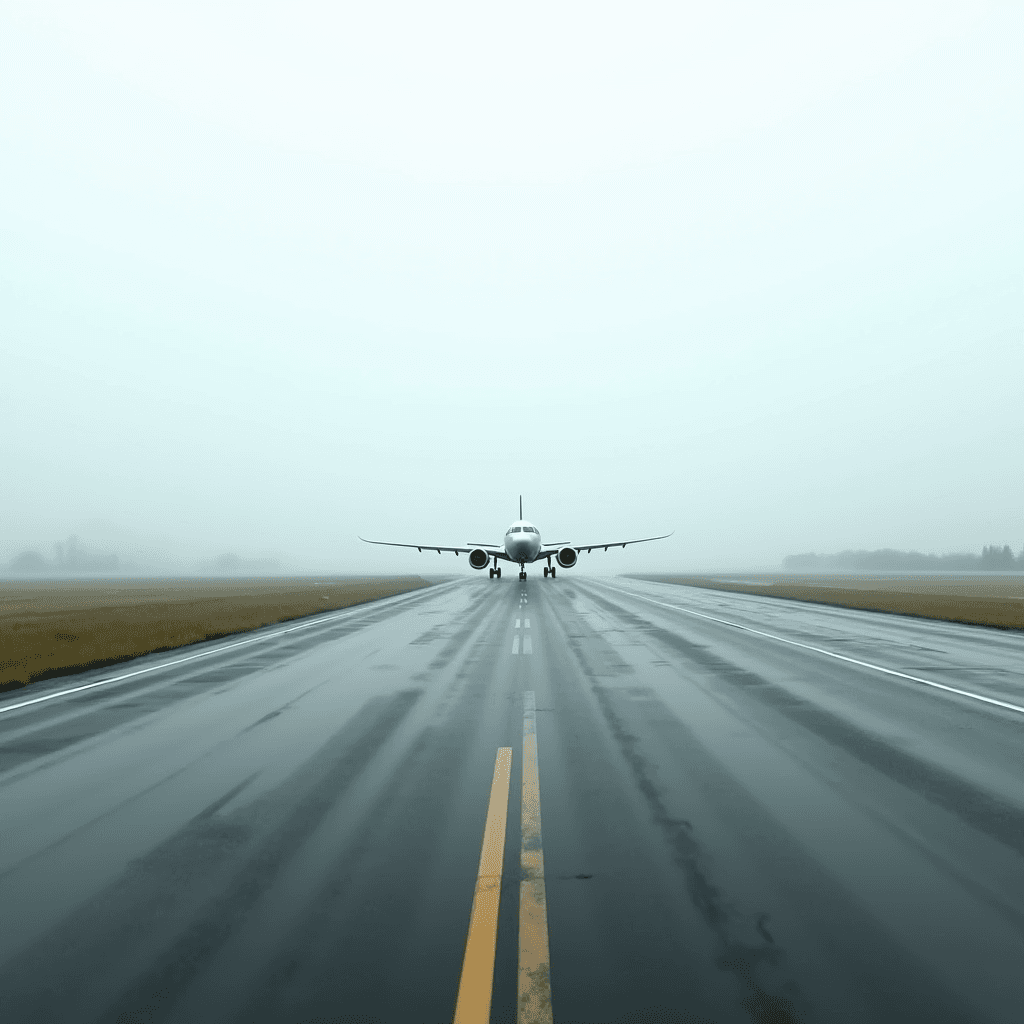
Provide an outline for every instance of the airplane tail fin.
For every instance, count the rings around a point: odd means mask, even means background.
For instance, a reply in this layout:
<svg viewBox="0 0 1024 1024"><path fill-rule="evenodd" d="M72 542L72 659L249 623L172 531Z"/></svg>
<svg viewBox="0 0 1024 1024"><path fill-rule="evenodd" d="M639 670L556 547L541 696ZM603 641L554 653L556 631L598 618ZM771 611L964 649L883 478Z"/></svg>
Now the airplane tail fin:
<svg viewBox="0 0 1024 1024"><path fill-rule="evenodd" d="M522 497L520 494L519 504L520 508L519 509L520 514L519 517L521 521L522 517Z"/></svg>

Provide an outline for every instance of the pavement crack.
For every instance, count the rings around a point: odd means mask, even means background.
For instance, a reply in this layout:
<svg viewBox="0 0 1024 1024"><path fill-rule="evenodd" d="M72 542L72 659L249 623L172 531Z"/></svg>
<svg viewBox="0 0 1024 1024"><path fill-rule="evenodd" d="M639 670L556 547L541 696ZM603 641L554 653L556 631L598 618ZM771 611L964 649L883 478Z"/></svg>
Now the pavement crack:
<svg viewBox="0 0 1024 1024"><path fill-rule="evenodd" d="M773 993L763 984L761 964L778 968L785 960L783 950L761 929L768 916L761 913L754 925L765 940L764 944L745 942L737 934L744 926L705 867L705 855L693 833L692 823L671 814L655 778L655 769L639 750L640 739L628 730L613 705L613 689L594 686L593 691L612 734L657 825L668 843L673 859L682 872L692 904L716 937L718 948L715 962L719 968L733 975L742 988L741 1004L752 1021L788 1024L799 1020L795 1003L799 990L793 981L775 981ZM659 704L652 694L650 702ZM629 699L636 700L634 691Z"/></svg>

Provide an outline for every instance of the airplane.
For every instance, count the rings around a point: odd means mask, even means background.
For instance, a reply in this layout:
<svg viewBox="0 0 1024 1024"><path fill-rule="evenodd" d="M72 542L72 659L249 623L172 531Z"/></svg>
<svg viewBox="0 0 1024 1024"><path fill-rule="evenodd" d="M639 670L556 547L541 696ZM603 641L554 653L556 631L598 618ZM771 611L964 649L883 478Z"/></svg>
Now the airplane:
<svg viewBox="0 0 1024 1024"><path fill-rule="evenodd" d="M552 564L553 557L561 568L570 568L576 564L580 553L602 548L606 551L611 547L625 547L629 544L641 543L668 538L671 534L633 540L572 545L566 542L544 545L539 531L533 524L522 517L522 496L520 496L519 519L507 529L503 545L478 544L462 547L449 547L432 544L417 544L359 539L367 543L411 548L441 552L468 553L471 568L481 570L494 560L489 572L490 578L501 578L501 569L498 565L499 560L518 562L520 567L519 580L527 579L526 564L546 559L548 565L544 567L544 577L556 578L556 568Z"/></svg>

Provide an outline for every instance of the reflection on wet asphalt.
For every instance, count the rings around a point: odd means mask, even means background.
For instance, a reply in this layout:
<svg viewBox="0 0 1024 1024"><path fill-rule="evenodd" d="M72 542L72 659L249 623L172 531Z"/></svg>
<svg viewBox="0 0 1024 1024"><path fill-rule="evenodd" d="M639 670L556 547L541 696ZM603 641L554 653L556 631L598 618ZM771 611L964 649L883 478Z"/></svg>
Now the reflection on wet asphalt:
<svg viewBox="0 0 1024 1024"><path fill-rule="evenodd" d="M1024 636L1014 633L626 580L564 575L555 580L465 579L376 603L266 642L0 715L0 1021L452 1021L497 748L512 747L512 791L522 786L523 694L534 692L554 1019L562 1021L1018 1021L1024 996L1024 716L667 607L671 605L1024 706ZM509 801L491 1020L515 1020L520 886L520 806ZM69 687L66 678L33 686L34 695Z"/></svg>

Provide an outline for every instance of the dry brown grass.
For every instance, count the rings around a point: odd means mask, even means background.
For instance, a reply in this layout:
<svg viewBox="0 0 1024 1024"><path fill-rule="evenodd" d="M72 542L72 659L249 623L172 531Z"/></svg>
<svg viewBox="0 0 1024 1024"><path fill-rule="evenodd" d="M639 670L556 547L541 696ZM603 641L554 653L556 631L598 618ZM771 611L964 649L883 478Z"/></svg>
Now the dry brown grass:
<svg viewBox="0 0 1024 1024"><path fill-rule="evenodd" d="M40 679L119 662L137 656L249 630L322 611L333 610L429 585L419 577L318 578L205 580L200 579L8 582L0 581L0 689L7 689Z"/></svg>
<svg viewBox="0 0 1024 1024"><path fill-rule="evenodd" d="M1011 629L1024 629L1024 576L975 574L949 575L860 575L745 574L741 575L646 576L636 577L663 582L812 602L854 608Z"/></svg>

